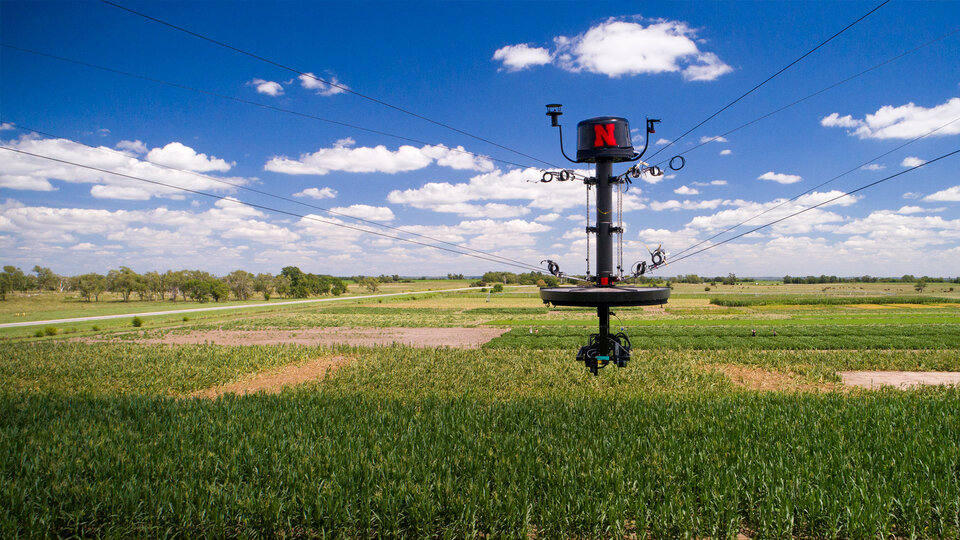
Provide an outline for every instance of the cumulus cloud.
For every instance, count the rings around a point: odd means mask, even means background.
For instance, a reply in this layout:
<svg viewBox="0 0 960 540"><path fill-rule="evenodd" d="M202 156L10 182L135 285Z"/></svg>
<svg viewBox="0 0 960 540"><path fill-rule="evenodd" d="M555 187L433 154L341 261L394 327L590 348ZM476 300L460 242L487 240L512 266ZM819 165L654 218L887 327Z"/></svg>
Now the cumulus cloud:
<svg viewBox="0 0 960 540"><path fill-rule="evenodd" d="M729 149L724 149L718 154L723 156L727 155L731 155L732 153L733 152Z"/></svg>
<svg viewBox="0 0 960 540"><path fill-rule="evenodd" d="M926 201L958 202L960 202L960 185L958 185L939 191L927 196L922 200Z"/></svg>
<svg viewBox="0 0 960 540"><path fill-rule="evenodd" d="M256 78L246 83L250 86L253 86L258 93L276 97L281 95L284 93L282 85L277 82Z"/></svg>
<svg viewBox="0 0 960 540"><path fill-rule="evenodd" d="M722 186L727 185L727 180L714 180L709 182L692 182L692 185L701 186Z"/></svg>
<svg viewBox="0 0 960 540"><path fill-rule="evenodd" d="M363 173L377 172L391 174L422 169L434 163L438 165L460 170L489 171L494 169L492 161L485 157L468 153L461 145L453 149L440 145L427 145L419 148L408 145L400 146L396 151L392 151L381 145L374 147L352 147L356 143L352 138L338 140L332 148L323 148L311 154L302 154L297 160L282 156L273 157L265 164L264 169L273 172L296 175L325 175L332 171Z"/></svg>
<svg viewBox="0 0 960 540"><path fill-rule="evenodd" d="M954 220L946 220L939 216L921 216L905 215L897 212L886 210L873 211L865 218L853 220L834 231L839 234L859 235L869 239L881 242L888 246L893 245L908 245L914 248L929 245L942 244L960 239L960 219Z"/></svg>
<svg viewBox="0 0 960 540"><path fill-rule="evenodd" d="M734 203L720 199L713 199L711 200L695 201L685 200L681 202L676 200L660 201L654 201L649 204L649 208L654 211L679 210L694 210L715 209L722 205L729 205Z"/></svg>
<svg viewBox="0 0 960 540"><path fill-rule="evenodd" d="M345 207L337 207L330 209L334 212L352 217L375 221L383 221L388 222L394 220L395 216L391 209L387 207L380 207L363 204L356 204Z"/></svg>
<svg viewBox="0 0 960 540"><path fill-rule="evenodd" d="M337 191L329 187L320 188L312 187L311 188L307 188L293 195L295 197L308 197L316 199L333 198L337 196Z"/></svg>
<svg viewBox="0 0 960 540"><path fill-rule="evenodd" d="M4 122L0 123L0 131L12 130L15 129L15 125L13 123L7 122Z"/></svg>
<svg viewBox="0 0 960 540"><path fill-rule="evenodd" d="M699 191L693 188L691 188L685 185L683 185L673 190L675 191L673 192L680 195L698 195Z"/></svg>
<svg viewBox="0 0 960 540"><path fill-rule="evenodd" d="M774 221L840 196L844 193L833 189L828 192L815 192L801 196L797 200L789 202L779 199L763 203L744 201L725 201L725 204L736 208L722 210L710 216L697 216L690 221L687 226L694 229L715 230L732 226L745 222L754 226ZM846 207L854 204L860 199L854 195L840 198L821 207L807 211L773 226L772 230L778 234L803 234L816 230L826 230L844 221L843 216L822 209L832 207ZM763 213L762 220L755 217Z"/></svg>
<svg viewBox="0 0 960 540"><path fill-rule="evenodd" d="M860 169L872 171L877 171L881 170L885 168L885 166L881 164L871 163L872 164L865 165Z"/></svg>
<svg viewBox="0 0 960 540"><path fill-rule="evenodd" d="M908 156L903 159L900 165L904 167L910 168L915 167L922 165L926 163L926 161L914 156Z"/></svg>
<svg viewBox="0 0 960 540"><path fill-rule="evenodd" d="M151 197L184 198L183 190L144 182L108 173L12 152L1 152L0 157L0 186L11 189L50 191L56 189L51 180L73 183L95 184L90 191L93 196L99 198L115 198L129 200L144 200ZM234 177L213 177L203 174L166 168L141 160L130 154L105 147L89 147L63 139L47 139L25 136L16 140L4 142L6 146L34 154L78 163L96 168L194 190L230 192L234 190L234 186L248 183L250 179ZM194 171L227 170L232 166L224 160L198 152L180 143L176 142L148 151L148 158L168 166ZM138 146L134 140L130 146Z"/></svg>
<svg viewBox="0 0 960 540"><path fill-rule="evenodd" d="M798 175L793 175L780 173L776 173L772 171L768 171L757 178L760 180L764 180L776 182L782 184L793 184L801 181L802 177Z"/></svg>
<svg viewBox="0 0 960 540"><path fill-rule="evenodd" d="M719 136L702 136L699 141L702 144L713 142L723 143L724 142L728 142L727 138L717 135Z"/></svg>
<svg viewBox="0 0 960 540"><path fill-rule="evenodd" d="M658 146L669 144L670 144L671 140L664 138L659 138L654 144Z"/></svg>
<svg viewBox="0 0 960 540"><path fill-rule="evenodd" d="M147 160L156 163L167 166L199 172L217 171L222 172L228 171L236 163L228 163L224 160L196 152L191 148L178 142L172 142L161 148L153 148L147 155Z"/></svg>
<svg viewBox="0 0 960 540"><path fill-rule="evenodd" d="M521 44L502 47L494 53L494 60L502 61L506 70L517 70L550 63L573 73L585 72L601 74L612 78L642 74L680 73L686 81L711 81L733 70L714 53L701 50L698 44L704 42L697 37L696 31L683 22L661 19L645 21L635 18L611 18L573 37L561 36L554 37L553 50Z"/></svg>
<svg viewBox="0 0 960 540"><path fill-rule="evenodd" d="M138 140L128 141L130 140L122 140L116 144L115 148L120 150L129 152L135 155L142 155L148 153L148 148L142 141Z"/></svg>
<svg viewBox="0 0 960 540"><path fill-rule="evenodd" d="M821 126L847 128L849 133L863 139L867 138L882 139L910 139L924 135L938 128L931 136L946 136L960 134L960 121L956 121L960 116L960 96L937 106L927 108L911 103L900 106L883 106L872 114L868 114L862 119L855 118L850 115L841 116L837 113L833 113L821 119Z"/></svg>
<svg viewBox="0 0 960 540"><path fill-rule="evenodd" d="M551 213L545 214L538 217L534 220L543 223L548 223L553 222L563 217L557 213L553 212Z"/></svg>
<svg viewBox="0 0 960 540"><path fill-rule="evenodd" d="M516 71L525 69L529 67L542 65L550 63L552 59L550 52L545 48L537 47L531 47L526 44L519 44L515 45L508 45L496 50L493 56L493 60L497 60L502 62L504 67L507 71Z"/></svg>
<svg viewBox="0 0 960 540"><path fill-rule="evenodd" d="M322 79L309 72L308 72L298 76L302 87L309 90L314 90L318 95L331 96L346 92L348 87L339 81L337 77L333 75Z"/></svg>

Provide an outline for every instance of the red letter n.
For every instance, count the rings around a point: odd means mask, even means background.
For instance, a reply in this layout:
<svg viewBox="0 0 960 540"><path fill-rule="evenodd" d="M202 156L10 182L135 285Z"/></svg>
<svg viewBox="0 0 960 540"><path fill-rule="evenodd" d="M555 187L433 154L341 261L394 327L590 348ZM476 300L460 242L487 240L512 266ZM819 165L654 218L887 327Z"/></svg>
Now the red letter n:
<svg viewBox="0 0 960 540"><path fill-rule="evenodd" d="M595 137L594 147L609 146L616 146L617 144L614 134L614 129L615 125L611 123L601 125L599 124L594 125L596 138Z"/></svg>

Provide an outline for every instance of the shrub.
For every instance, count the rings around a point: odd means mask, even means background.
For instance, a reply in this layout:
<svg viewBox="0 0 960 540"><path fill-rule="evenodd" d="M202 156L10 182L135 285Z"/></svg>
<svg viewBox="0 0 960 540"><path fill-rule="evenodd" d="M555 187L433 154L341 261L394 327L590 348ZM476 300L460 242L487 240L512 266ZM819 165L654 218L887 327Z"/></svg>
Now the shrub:
<svg viewBox="0 0 960 540"><path fill-rule="evenodd" d="M704 291L710 291L711 289L711 287L709 286L705 286L704 289Z"/></svg>
<svg viewBox="0 0 960 540"><path fill-rule="evenodd" d="M39 329L34 332L34 337L40 338L44 336L44 331L40 329Z"/></svg>
<svg viewBox="0 0 960 540"><path fill-rule="evenodd" d="M185 316L183 316L182 319L183 322L188 322L190 320L189 317Z"/></svg>
<svg viewBox="0 0 960 540"><path fill-rule="evenodd" d="M498 283L493 286L492 291L494 293L498 293L503 291L503 285L499 283Z"/></svg>
<svg viewBox="0 0 960 540"><path fill-rule="evenodd" d="M91 329L94 331L99 331L100 329L101 328L97 325L93 325Z"/></svg>
<svg viewBox="0 0 960 540"><path fill-rule="evenodd" d="M45 335L49 336L53 336L57 334L58 332L58 328L50 326L44 328L44 331Z"/></svg>
<svg viewBox="0 0 960 540"><path fill-rule="evenodd" d="M132 325L135 327L140 327L143 325L143 321L139 316L135 316L132 320Z"/></svg>

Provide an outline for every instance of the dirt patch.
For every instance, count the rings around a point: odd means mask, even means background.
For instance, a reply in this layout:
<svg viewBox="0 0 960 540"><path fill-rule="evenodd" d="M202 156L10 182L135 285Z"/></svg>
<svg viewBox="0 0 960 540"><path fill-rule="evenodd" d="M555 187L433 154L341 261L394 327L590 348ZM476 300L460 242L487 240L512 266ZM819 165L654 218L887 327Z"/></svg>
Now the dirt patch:
<svg viewBox="0 0 960 540"><path fill-rule="evenodd" d="M335 369L348 360L342 356L317 359L302 365L288 366L276 371L258 374L249 379L196 391L190 394L189 397L212 399L228 394L245 395L260 392L272 394L280 392L284 387L296 385L323 378L326 374Z"/></svg>
<svg viewBox="0 0 960 540"><path fill-rule="evenodd" d="M716 364L709 367L715 371L721 373L731 380L736 386L752 390L769 391L794 391L811 392L828 390L833 387L828 384L812 384L794 375L771 371L756 367L736 364Z"/></svg>
<svg viewBox="0 0 960 540"><path fill-rule="evenodd" d="M478 348L486 342L503 334L510 329L485 327L469 328L358 328L333 327L301 330L227 330L197 331L184 334L168 334L161 337L138 340L138 343L184 344L253 345L298 344L307 345L326 345L341 344L367 346L379 346L399 344L421 347L437 347Z"/></svg>
<svg viewBox="0 0 960 540"><path fill-rule="evenodd" d="M844 385L875 389L885 386L891 386L901 389L925 385L960 385L960 372L915 372L893 371L847 371L840 373Z"/></svg>

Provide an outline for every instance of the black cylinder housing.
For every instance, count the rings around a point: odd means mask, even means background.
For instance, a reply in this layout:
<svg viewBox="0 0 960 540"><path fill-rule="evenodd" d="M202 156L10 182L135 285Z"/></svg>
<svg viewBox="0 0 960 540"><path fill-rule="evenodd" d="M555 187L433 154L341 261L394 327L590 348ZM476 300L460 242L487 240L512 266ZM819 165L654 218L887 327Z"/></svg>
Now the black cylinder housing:
<svg viewBox="0 0 960 540"><path fill-rule="evenodd" d="M595 162L599 159L615 162L631 161L635 153L631 140L629 123L625 118L619 117L606 116L592 118L579 122L577 128L578 133L577 162Z"/></svg>

